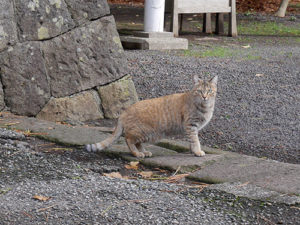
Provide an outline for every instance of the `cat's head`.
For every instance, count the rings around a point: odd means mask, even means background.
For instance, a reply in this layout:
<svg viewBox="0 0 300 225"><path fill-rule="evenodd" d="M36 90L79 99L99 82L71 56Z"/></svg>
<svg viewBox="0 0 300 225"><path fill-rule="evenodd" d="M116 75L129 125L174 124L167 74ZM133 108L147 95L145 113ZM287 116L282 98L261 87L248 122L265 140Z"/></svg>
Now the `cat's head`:
<svg viewBox="0 0 300 225"><path fill-rule="evenodd" d="M213 77L213 78L208 81L202 80L196 75L194 77L194 86L192 90L193 95L197 97L200 101L205 103L206 102L214 101L217 91L217 84L218 76Z"/></svg>

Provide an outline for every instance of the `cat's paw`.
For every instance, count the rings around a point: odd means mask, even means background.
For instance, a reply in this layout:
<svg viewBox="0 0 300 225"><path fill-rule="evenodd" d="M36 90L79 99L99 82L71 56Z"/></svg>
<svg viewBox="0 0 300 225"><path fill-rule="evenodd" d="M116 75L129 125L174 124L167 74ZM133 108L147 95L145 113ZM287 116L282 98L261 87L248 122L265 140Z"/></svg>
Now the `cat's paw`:
<svg viewBox="0 0 300 225"><path fill-rule="evenodd" d="M200 157L205 156L205 152L203 151L197 151L199 152L194 152L195 156L196 156Z"/></svg>
<svg viewBox="0 0 300 225"><path fill-rule="evenodd" d="M151 157L152 155L153 154L149 151L145 151L143 152L146 158L147 157Z"/></svg>
<svg viewBox="0 0 300 225"><path fill-rule="evenodd" d="M85 150L88 152L96 152L97 150L97 148L95 144L88 144L85 146Z"/></svg>
<svg viewBox="0 0 300 225"><path fill-rule="evenodd" d="M144 158L145 156L145 154L141 152L134 152L133 155L138 158Z"/></svg>

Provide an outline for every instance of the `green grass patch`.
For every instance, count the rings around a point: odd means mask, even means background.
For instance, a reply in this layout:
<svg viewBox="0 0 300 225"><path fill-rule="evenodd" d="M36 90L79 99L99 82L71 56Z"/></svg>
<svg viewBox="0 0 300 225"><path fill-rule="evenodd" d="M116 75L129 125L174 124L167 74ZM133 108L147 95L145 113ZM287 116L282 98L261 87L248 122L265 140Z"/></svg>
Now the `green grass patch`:
<svg viewBox="0 0 300 225"><path fill-rule="evenodd" d="M233 53L230 49L223 47L216 47L211 49L205 50L189 50L191 49L185 50L183 52L183 56L188 57L198 57L202 58L211 57L216 57L221 58L231 56L233 55Z"/></svg>
<svg viewBox="0 0 300 225"><path fill-rule="evenodd" d="M269 35L288 36L300 36L300 27L298 24L295 26L287 26L283 24L279 24L275 22L241 22L238 26L238 33L241 34L246 35L244 34L251 35Z"/></svg>
<svg viewBox="0 0 300 225"><path fill-rule="evenodd" d="M250 54L246 56L246 59L249 60L259 60L263 58L261 56L253 55Z"/></svg>

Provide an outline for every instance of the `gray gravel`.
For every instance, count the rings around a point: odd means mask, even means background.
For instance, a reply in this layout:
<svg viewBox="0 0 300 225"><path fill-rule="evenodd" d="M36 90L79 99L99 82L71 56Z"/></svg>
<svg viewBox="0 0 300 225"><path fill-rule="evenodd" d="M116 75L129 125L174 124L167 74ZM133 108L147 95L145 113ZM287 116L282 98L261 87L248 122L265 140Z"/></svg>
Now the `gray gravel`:
<svg viewBox="0 0 300 225"><path fill-rule="evenodd" d="M273 224L277 223L284 224L297 224L300 218L299 205L288 205L258 201L238 197L220 191L180 185L146 181L141 179L134 180L116 179L107 178L99 175L104 172L118 171L124 166L124 162L117 159L110 159L100 154L90 154L75 148L66 149L60 152L52 149L62 147L33 138L27 138L14 132L0 129L0 136L12 144L0 144L0 225L21 224ZM36 195L51 198L45 201L39 201L32 197ZM26 147L18 147L13 144L21 139Z"/></svg>
<svg viewBox="0 0 300 225"><path fill-rule="evenodd" d="M191 42L189 51L126 51L130 64L131 71L140 99L150 98L187 90L192 86L192 75L197 74L203 78L212 77L218 74L219 78L218 83L219 87L215 113L211 122L200 134L200 138L203 144L245 154L269 158L285 162L294 163L300 163L300 143L299 139L300 127L300 46L296 38L280 38L272 37L268 39L259 37L235 39L224 37L213 38L219 41L211 41L199 38ZM198 57L201 52L209 51L218 48L225 51L222 57ZM249 44L249 48L242 48Z"/></svg>

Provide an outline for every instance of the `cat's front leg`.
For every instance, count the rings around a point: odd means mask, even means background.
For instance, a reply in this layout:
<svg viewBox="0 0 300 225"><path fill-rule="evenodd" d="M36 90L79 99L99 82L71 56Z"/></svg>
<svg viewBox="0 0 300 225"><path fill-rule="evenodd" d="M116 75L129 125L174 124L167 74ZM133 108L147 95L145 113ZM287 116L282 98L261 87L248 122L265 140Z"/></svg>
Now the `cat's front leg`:
<svg viewBox="0 0 300 225"><path fill-rule="evenodd" d="M188 129L190 133L189 132L190 144L190 148L191 150L195 155L200 157L205 155L205 152L201 150L201 147L200 142L198 136L198 129L194 127L193 127L189 129Z"/></svg>

